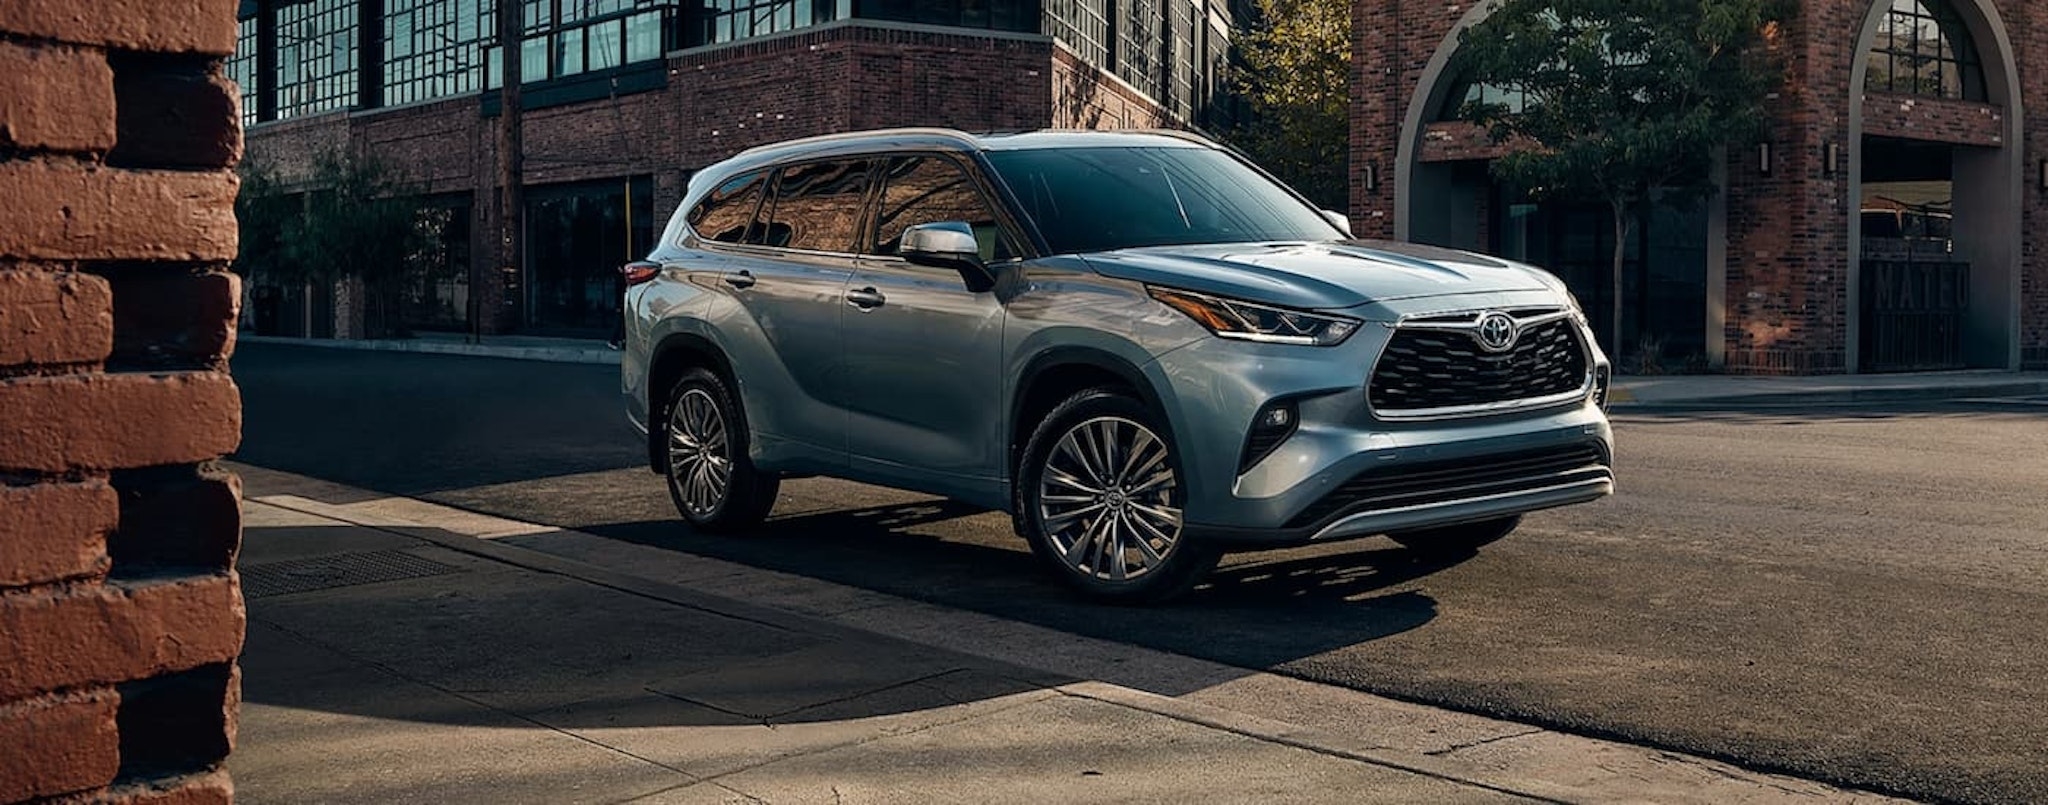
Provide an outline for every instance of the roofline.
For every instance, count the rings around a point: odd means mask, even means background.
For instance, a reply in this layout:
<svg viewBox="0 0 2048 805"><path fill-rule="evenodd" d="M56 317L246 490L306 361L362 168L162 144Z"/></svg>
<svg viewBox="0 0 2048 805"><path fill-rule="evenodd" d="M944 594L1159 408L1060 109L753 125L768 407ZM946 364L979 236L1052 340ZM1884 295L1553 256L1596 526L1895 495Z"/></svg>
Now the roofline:
<svg viewBox="0 0 2048 805"><path fill-rule="evenodd" d="M906 127L834 133L781 141L753 147L740 152L731 158L735 159L809 145L857 141L906 136L936 137L953 140L970 149L979 150L981 146L978 140L972 135L960 130L940 127Z"/></svg>

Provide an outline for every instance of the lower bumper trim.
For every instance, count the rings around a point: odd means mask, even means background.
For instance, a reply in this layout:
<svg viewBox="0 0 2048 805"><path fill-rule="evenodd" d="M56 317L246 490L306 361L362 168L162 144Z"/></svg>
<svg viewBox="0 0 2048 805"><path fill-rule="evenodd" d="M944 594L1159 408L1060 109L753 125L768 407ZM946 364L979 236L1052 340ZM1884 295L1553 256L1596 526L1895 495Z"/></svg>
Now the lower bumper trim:
<svg viewBox="0 0 2048 805"><path fill-rule="evenodd" d="M1190 522L1183 531L1200 540L1260 548L1364 538L1388 533L1446 526L1518 515L1536 511L1594 501L1614 493L1614 476L1603 467L1599 476L1487 495L1355 513L1316 528L1256 528L1204 526Z"/></svg>

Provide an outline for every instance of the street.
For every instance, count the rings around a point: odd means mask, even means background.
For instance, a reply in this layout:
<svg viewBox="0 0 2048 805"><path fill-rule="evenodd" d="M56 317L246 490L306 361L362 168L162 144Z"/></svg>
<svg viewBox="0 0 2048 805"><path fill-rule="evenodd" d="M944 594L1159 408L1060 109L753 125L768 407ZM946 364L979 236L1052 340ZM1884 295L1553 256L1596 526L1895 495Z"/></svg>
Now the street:
<svg viewBox="0 0 2048 805"><path fill-rule="evenodd" d="M1383 539L1229 558L1210 584L1162 609L1112 609L1082 603L1042 575L1004 517L914 495L832 480L788 482L768 530L748 537L709 537L684 530L622 415L615 367L250 345L235 354L233 370L244 397L244 439L235 460L386 492L845 584L1085 635L1581 733L1677 749L1760 768L1915 797L2015 803L2048 799L2048 694L2038 684L2048 673L2048 406L2024 399L1736 413L1671 411L1616 416L1621 493L1602 503L1532 516L1517 534L1454 566L1420 564Z"/></svg>

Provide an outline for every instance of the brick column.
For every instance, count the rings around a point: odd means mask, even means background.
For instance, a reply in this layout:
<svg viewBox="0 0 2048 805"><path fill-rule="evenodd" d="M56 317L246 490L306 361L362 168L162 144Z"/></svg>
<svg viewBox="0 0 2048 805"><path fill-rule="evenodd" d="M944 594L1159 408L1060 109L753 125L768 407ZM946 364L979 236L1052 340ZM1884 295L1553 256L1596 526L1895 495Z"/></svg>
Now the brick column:
<svg viewBox="0 0 2048 805"><path fill-rule="evenodd" d="M236 251L233 166L241 154L237 92L220 70L235 44L235 0L6 0L0 7L0 788L0 802L225 803L233 792L222 763L234 740L244 613L233 565L240 538L239 481L213 464L240 439L239 397L228 371L240 282L224 268Z"/></svg>

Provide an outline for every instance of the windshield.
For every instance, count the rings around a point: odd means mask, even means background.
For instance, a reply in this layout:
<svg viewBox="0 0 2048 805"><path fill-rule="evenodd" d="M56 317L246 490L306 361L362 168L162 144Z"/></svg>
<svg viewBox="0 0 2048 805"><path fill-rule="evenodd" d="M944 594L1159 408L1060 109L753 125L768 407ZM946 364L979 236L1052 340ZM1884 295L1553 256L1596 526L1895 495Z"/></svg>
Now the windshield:
<svg viewBox="0 0 2048 805"><path fill-rule="evenodd" d="M1267 178L1227 153L1203 148L1159 147L1096 147L988 152L987 158L1057 254L1152 246L1275 241L1329 241L1342 236L1322 215Z"/></svg>

